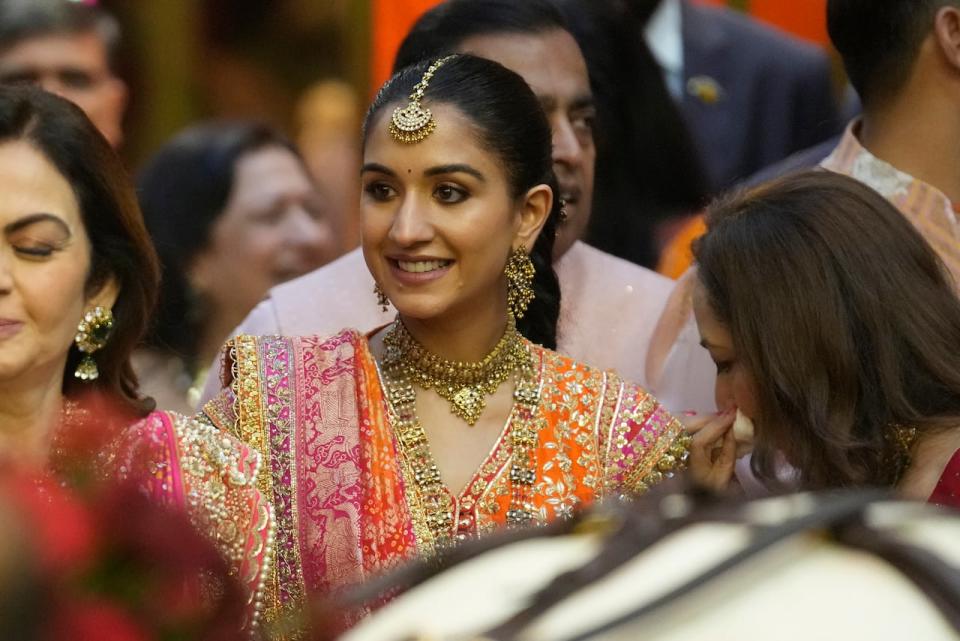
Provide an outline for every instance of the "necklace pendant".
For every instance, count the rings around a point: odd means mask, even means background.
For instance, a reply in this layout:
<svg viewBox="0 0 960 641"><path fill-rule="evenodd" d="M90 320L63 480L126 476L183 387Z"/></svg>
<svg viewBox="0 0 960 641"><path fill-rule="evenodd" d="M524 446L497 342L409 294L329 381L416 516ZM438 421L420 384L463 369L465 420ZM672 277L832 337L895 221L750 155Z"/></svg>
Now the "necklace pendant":
<svg viewBox="0 0 960 641"><path fill-rule="evenodd" d="M455 413L466 421L471 426L477 422L485 407L485 400L481 390L473 386L467 386L462 388L452 397L451 401L453 404Z"/></svg>

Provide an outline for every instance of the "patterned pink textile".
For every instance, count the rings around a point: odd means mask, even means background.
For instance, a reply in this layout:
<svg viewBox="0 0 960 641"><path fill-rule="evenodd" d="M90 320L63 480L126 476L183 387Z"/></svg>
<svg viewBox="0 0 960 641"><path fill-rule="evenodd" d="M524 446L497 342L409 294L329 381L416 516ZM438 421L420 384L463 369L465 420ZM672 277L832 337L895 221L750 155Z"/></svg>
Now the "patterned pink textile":
<svg viewBox="0 0 960 641"><path fill-rule="evenodd" d="M935 187L900 170L870 153L856 138L860 121L856 120L849 125L837 147L820 165L826 169L852 177L867 185L892 202L917 229L935 250L953 275L956 285L960 288L960 222L951 202L944 193Z"/></svg>
<svg viewBox="0 0 960 641"><path fill-rule="evenodd" d="M365 336L347 330L331 338L239 336L229 342L225 356L225 391L203 408L210 421L264 453L265 464L257 483L263 495L272 497L276 513L276 560L267 593L267 620L281 615L308 595L326 592L390 569L413 556L431 554L435 546L417 486L409 482L411 470L396 441L377 366ZM645 390L546 350L528 344L540 366L541 401L538 413L537 483L532 502L536 519L545 523L603 496L640 491L659 480L672 463L681 426ZM510 498L509 475L512 421L508 421L503 435L462 493L453 497L457 534L477 535L503 525Z"/></svg>

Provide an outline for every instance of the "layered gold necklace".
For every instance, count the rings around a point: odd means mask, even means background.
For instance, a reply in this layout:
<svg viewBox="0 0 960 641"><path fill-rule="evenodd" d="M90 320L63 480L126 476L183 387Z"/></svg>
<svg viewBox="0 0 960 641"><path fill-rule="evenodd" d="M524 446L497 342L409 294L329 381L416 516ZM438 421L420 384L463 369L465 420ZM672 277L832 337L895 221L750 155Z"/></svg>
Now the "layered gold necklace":
<svg viewBox="0 0 960 641"><path fill-rule="evenodd" d="M537 422L535 418L540 398L539 386L530 348L516 329L514 319L510 315L505 333L492 352L478 363L463 363L447 361L427 350L412 337L398 318L384 337L386 352L382 365L386 394L401 452L408 464L424 508L425 518L435 550L453 543L453 521L454 507L451 494L445 489L417 412L414 383L425 389L433 389L450 403L452 412L473 426L485 406L486 400L511 374L515 375L514 403L509 421L511 453L509 478L511 485L511 501L506 517L508 526L529 524L533 519L532 491L536 480L535 457L537 446Z"/></svg>
<svg viewBox="0 0 960 641"><path fill-rule="evenodd" d="M406 379L424 389L432 389L451 404L451 412L472 426L476 423L486 406L486 397L492 395L511 374L524 366L530 359L530 355L518 330L513 316L509 315L504 334L493 349L481 361L469 363L449 361L429 351L416 341L399 319L393 325L384 338L386 350L385 365L400 378Z"/></svg>

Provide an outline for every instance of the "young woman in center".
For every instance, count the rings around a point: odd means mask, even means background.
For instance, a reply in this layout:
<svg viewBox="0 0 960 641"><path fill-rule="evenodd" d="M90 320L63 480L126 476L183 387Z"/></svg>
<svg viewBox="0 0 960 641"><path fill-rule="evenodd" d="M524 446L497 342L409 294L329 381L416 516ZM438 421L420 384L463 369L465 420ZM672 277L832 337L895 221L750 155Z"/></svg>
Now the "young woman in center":
<svg viewBox="0 0 960 641"><path fill-rule="evenodd" d="M553 352L560 291L549 261L562 206L554 197L550 127L534 94L520 76L491 61L462 54L429 61L400 72L381 89L365 120L361 203L364 256L378 286L369 303L390 300L399 311L397 321L366 336L349 329L334 337L236 337L224 349L225 392L205 406L207 416L266 455L260 487L274 500L278 521L273 595L266 607L274 613L308 594L359 581L415 555L431 554L459 540L505 526L549 522L599 498L642 492L689 460L698 481L709 485L714 477L724 478L733 463L732 415L715 417L692 438L644 389Z"/></svg>

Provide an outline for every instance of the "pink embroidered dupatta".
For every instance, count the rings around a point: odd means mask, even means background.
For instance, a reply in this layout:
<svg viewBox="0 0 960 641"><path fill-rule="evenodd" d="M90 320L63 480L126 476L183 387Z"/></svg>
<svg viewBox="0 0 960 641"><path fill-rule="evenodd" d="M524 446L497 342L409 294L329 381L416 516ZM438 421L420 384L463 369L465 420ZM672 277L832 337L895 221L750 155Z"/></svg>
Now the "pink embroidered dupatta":
<svg viewBox="0 0 960 641"><path fill-rule="evenodd" d="M273 501L277 525L272 594L268 594L268 618L276 617L283 610L302 603L304 597L359 582L368 574L390 568L415 553L416 544L405 505L403 480L396 466L393 439L385 416L375 363L367 348L365 338L354 332L345 332L330 339L239 336L228 344L226 358L231 386L203 408L212 421L266 455L257 485Z"/></svg>

